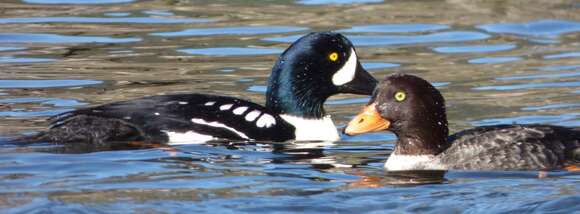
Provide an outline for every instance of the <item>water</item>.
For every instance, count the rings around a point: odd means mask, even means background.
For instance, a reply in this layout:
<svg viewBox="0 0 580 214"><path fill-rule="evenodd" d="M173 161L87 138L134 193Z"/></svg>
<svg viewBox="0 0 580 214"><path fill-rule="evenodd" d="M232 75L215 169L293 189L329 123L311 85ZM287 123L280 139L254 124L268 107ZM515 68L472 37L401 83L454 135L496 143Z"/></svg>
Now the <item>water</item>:
<svg viewBox="0 0 580 214"><path fill-rule="evenodd" d="M580 4L571 0L543 1L317 1L89 0L10 0L0 3L0 85L0 143L15 136L34 133L47 127L45 118L73 109L156 94L195 92L231 95L263 103L267 79L274 59L295 39L313 30L335 30L343 33L354 42L363 65L378 79L395 72L410 72L421 76L434 83L446 97L449 121L453 132L478 125L544 123L580 127ZM338 143L252 144L240 142L217 142L206 145L185 145L170 147L143 145L90 146L78 145L65 147L45 144L18 146L3 143L0 147L0 208L6 213L78 212L83 213L190 213L201 212L224 213L292 213L487 212L540 212L571 213L580 211L580 174L554 171L547 179L537 179L537 172L449 172L443 175L433 172L422 174L395 174L382 171L382 165L393 148L394 134L383 132L351 137L346 136ZM368 100L367 96L341 95L330 98L326 107L340 129Z"/></svg>

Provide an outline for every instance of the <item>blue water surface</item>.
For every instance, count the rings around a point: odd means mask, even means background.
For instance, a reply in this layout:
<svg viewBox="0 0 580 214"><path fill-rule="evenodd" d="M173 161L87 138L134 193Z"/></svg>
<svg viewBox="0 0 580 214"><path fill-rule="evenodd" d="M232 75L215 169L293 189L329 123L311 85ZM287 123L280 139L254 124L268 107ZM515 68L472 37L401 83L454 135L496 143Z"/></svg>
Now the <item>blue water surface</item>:
<svg viewBox="0 0 580 214"><path fill-rule="evenodd" d="M0 56L0 63L27 63L46 62L51 62L56 61L56 59L42 58L38 58L22 57L4 56Z"/></svg>
<svg viewBox="0 0 580 214"><path fill-rule="evenodd" d="M49 143L35 136L60 123L51 123L51 118L73 110L156 95L187 93L202 93L235 97L265 104L268 78L273 64L290 43L312 31L335 31L343 34L354 43L361 65L379 80L395 72L412 73L429 81L444 95L450 133L483 125L538 123L580 128L580 70L578 38L580 33L578 3L570 0L554 1L435 1L329 0L265 1L133 0L13 0L4 2L0 26L0 207L1 213L577 213L580 208L580 176L578 172L550 171L547 178L538 179L538 171L456 171L401 174L384 171L384 164L394 150L397 136L388 130L352 136L340 133L371 99L368 95L341 94L329 97L324 104L325 113L332 118L341 139L336 142L256 142L232 141L192 142L188 145L172 145L140 141L88 144L81 141L68 144ZM186 121L190 119L167 117L168 120ZM90 127L86 131L95 133L100 127ZM333 52L322 48L321 54Z"/></svg>
<svg viewBox="0 0 580 214"><path fill-rule="evenodd" d="M477 26L477 27L490 33L511 34L528 37L538 37L555 38L563 34L575 32L580 32L580 22L571 20L560 20L548 19L546 20L541 20L533 21L525 23L506 23L488 24Z"/></svg>
<svg viewBox="0 0 580 214"><path fill-rule="evenodd" d="M0 80L0 88L13 88L11 89L20 88L48 88L61 87L84 86L101 84L104 82L97 80L81 80L65 79L63 80Z"/></svg>
<svg viewBox="0 0 580 214"><path fill-rule="evenodd" d="M566 52L568 53L553 54L549 55L545 55L544 58L547 59L554 59L571 58L580 58L580 52Z"/></svg>
<svg viewBox="0 0 580 214"><path fill-rule="evenodd" d="M381 25L375 25L355 26L351 28L338 30L337 32L346 33L403 33L422 32L435 31L449 29L450 27L446 25L438 24L385 24Z"/></svg>
<svg viewBox="0 0 580 214"><path fill-rule="evenodd" d="M128 3L133 2L136 0L21 0L26 3L39 4L109 4Z"/></svg>
<svg viewBox="0 0 580 214"><path fill-rule="evenodd" d="M279 54L283 52L283 49L261 48L253 48L231 47L223 47L219 48L207 48L185 49L181 49L177 51L181 52L194 55L218 56L229 56L260 55Z"/></svg>
<svg viewBox="0 0 580 214"><path fill-rule="evenodd" d="M338 4L355 4L374 3L379 3L384 1L382 0L298 0L297 2L298 4L311 5L319 5Z"/></svg>
<svg viewBox="0 0 580 214"><path fill-rule="evenodd" d="M202 28L188 29L181 31L173 32L169 32L153 33L150 35L159 36L169 37L188 36L203 36L226 35L256 35L261 34L284 33L302 31L309 29L304 27L282 26L247 26L245 27L235 27L213 28Z"/></svg>
<svg viewBox="0 0 580 214"><path fill-rule="evenodd" d="M563 82L554 82L532 83L515 84L509 85L503 85L487 86L475 87L474 90L498 90L502 91L507 90L525 90L543 88L550 88L571 87L576 87L580 86L580 81L565 81Z"/></svg>
<svg viewBox="0 0 580 214"><path fill-rule="evenodd" d="M511 56L504 56L502 57L488 57L476 58L468 60L469 63L474 64L491 64L504 63L518 61L522 60L522 58L521 57Z"/></svg>
<svg viewBox="0 0 580 214"><path fill-rule="evenodd" d="M433 48L434 51L440 53L448 53L452 54L465 53L480 53L497 52L502 51L511 50L517 47L516 45L512 44L499 44L495 45L480 45L458 46L453 46L437 47Z"/></svg>
<svg viewBox="0 0 580 214"><path fill-rule="evenodd" d="M99 36L74 36L53 34L35 33L0 33L0 43L118 43L137 42L142 40L139 38L118 38Z"/></svg>
<svg viewBox="0 0 580 214"><path fill-rule="evenodd" d="M407 36L399 35L348 35L347 37L357 46L384 46L407 45L416 45L432 43L449 42L459 42L481 40L489 38L490 35L478 32L456 31L449 32L441 32L422 35L411 35ZM294 35L296 36L264 38L265 41L281 42L289 43L294 41L303 35Z"/></svg>
<svg viewBox="0 0 580 214"><path fill-rule="evenodd" d="M27 18L0 18L0 24L27 23L128 23L151 24L167 24L190 23L206 23L214 20L209 19L189 19L167 18L145 17L122 17L112 18L90 17L29 17Z"/></svg>

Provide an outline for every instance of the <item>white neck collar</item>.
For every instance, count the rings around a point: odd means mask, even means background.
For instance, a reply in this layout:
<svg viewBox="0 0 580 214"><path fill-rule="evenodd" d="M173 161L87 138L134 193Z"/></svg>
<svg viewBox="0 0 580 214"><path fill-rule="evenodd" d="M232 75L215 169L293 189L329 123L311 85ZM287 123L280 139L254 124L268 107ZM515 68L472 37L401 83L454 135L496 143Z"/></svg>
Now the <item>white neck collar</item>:
<svg viewBox="0 0 580 214"><path fill-rule="evenodd" d="M330 114L320 119L309 119L301 117L293 116L285 114L282 114L281 117L287 122L291 124L295 127L295 135L297 141L338 141L340 138L337 129L330 116Z"/></svg>
<svg viewBox="0 0 580 214"><path fill-rule="evenodd" d="M387 160L384 166L386 170L391 171L398 171L419 170L447 170L448 167L441 163L438 157L434 155L399 155L392 153Z"/></svg>

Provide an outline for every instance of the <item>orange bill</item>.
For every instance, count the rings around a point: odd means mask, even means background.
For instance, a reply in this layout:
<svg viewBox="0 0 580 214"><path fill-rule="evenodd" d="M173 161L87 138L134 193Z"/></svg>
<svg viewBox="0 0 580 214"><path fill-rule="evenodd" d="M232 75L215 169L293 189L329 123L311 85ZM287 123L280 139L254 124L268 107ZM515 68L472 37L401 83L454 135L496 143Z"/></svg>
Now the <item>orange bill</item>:
<svg viewBox="0 0 580 214"><path fill-rule="evenodd" d="M376 111L375 104L367 105L362 112L358 114L355 118L350 121L344 131L348 135L356 135L365 133L369 132L385 130L389 128L390 122L387 120L382 118L380 114Z"/></svg>
<svg viewBox="0 0 580 214"><path fill-rule="evenodd" d="M578 165L570 165L563 168L568 171L580 172L580 166Z"/></svg>

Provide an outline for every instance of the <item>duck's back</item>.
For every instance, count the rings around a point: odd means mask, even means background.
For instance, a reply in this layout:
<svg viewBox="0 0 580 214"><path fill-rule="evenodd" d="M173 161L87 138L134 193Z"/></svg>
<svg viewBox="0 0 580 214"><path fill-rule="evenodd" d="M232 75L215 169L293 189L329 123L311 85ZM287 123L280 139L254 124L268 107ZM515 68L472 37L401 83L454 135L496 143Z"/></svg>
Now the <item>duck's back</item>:
<svg viewBox="0 0 580 214"><path fill-rule="evenodd" d="M499 125L495 126L484 126L462 131L450 136L448 140L450 147L441 154L441 161L451 169L468 170L552 170L576 164L580 161L580 128L576 128L546 125Z"/></svg>
<svg viewBox="0 0 580 214"><path fill-rule="evenodd" d="M266 140L281 141L293 138L294 127L283 121L280 117L261 105L240 99L229 97L200 94L177 94L169 95L151 96L129 101L118 102L90 108L81 109L59 115L52 119L52 127L46 132L40 134L40 140L63 143L74 142L106 143L112 141L130 141L134 140L161 143L180 141L204 139L206 141L210 139L221 138L247 140Z"/></svg>

